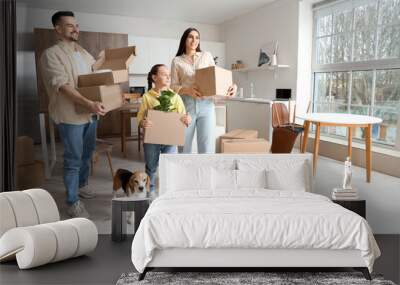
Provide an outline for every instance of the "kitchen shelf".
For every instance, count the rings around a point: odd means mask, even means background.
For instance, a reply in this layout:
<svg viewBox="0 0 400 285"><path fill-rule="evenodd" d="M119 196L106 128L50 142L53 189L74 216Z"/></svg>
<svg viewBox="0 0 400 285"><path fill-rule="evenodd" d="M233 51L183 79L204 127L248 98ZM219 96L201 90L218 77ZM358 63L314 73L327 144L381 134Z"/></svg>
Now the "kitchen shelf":
<svg viewBox="0 0 400 285"><path fill-rule="evenodd" d="M237 69L233 69L232 72L244 72L242 73L248 72L262 70L269 70L276 71L277 69L290 68L290 66L288 65L280 65L282 64L274 66L269 65L257 67L243 68Z"/></svg>

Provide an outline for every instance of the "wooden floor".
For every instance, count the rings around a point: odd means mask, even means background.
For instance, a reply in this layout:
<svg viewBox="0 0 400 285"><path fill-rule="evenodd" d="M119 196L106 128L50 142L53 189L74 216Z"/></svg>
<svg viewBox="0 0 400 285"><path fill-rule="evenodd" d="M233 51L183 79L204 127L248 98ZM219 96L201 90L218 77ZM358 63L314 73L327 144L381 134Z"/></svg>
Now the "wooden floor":
<svg viewBox="0 0 400 285"><path fill-rule="evenodd" d="M41 285L46 284L115 284L122 273L129 272L133 272L134 268L131 262L130 254L132 237L120 243L111 242L111 235L100 235L98 245L95 251L87 256L80 257L28 270L19 270L17 266L16 262L9 262L0 265L0 285L33 284ZM377 235L376 239L382 252L382 256L375 263L375 272L383 274L385 278L393 281L399 284L400 258L400 235Z"/></svg>

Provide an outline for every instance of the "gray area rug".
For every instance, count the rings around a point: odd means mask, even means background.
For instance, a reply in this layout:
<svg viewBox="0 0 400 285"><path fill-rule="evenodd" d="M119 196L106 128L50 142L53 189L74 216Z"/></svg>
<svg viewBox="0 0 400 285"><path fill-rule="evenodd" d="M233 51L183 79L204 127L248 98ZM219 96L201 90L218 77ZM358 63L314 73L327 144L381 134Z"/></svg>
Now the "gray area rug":
<svg viewBox="0 0 400 285"><path fill-rule="evenodd" d="M161 285L166 284L177 285L192 284L235 285L257 284L278 285L318 284L331 285L356 285L360 284L377 285L396 285L392 281L384 280L382 276L378 275L372 275L373 281L366 280L360 272L319 272L315 273L309 272L223 272L148 272L144 280L138 281L139 273L132 273L122 274L115 285L137 285L154 284Z"/></svg>

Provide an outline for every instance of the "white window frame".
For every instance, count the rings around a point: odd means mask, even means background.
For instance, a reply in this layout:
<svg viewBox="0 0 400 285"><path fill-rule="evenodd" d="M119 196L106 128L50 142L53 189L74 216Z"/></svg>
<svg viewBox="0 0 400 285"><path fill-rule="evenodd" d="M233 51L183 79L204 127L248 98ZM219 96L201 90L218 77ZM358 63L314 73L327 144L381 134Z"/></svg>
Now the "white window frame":
<svg viewBox="0 0 400 285"><path fill-rule="evenodd" d="M362 4L374 3L378 2L378 6L377 15L379 24L375 31L375 48L374 52L376 57L378 50L378 28L381 22L379 10L380 8L380 0L338 0L325 5L317 6L319 7L313 9L313 28L312 61L312 105L314 109L315 76L316 73L349 72L348 92L347 109L350 110L351 103L352 83L353 85L352 74L353 71L373 71L371 105L370 112L373 112L374 106L374 98L376 87L375 83L377 70L394 69L400 69L400 58L382 59L377 59L353 62L334 63L324 64L317 64L317 37L317 23L317 19L324 15L329 15L336 11L342 11L347 8L352 8L352 31L354 31L354 7L360 6ZM373 142L374 145L378 145L400 151L400 112L397 123L397 127L395 143L393 147L375 142ZM354 42L354 32L352 33L353 39L351 50L350 60L353 60ZM329 92L331 92L332 80L332 75L331 73L329 85ZM331 57L333 57L333 45L331 42ZM331 40L335 34L330 34ZM345 137L343 140L347 140Z"/></svg>

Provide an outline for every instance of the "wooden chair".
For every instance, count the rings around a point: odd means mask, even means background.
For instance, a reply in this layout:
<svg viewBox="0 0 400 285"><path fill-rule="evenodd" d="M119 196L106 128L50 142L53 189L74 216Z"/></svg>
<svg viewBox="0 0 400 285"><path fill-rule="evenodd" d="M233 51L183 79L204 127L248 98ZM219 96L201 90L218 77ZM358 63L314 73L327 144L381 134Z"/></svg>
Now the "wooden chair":
<svg viewBox="0 0 400 285"><path fill-rule="evenodd" d="M99 154L105 153L107 158L110 169L111 175L113 178L114 174L111 156L114 145L110 142L104 140L98 139L96 139L96 148L93 154L91 162L91 174L94 175L95 165L97 162L99 158Z"/></svg>
<svg viewBox="0 0 400 285"><path fill-rule="evenodd" d="M272 106L272 120L273 134L271 148L271 153L290 153L292 150L296 139L299 133L302 134L303 130L303 126L296 124L290 120L290 113L288 109L285 104L281 103L274 103Z"/></svg>
<svg viewBox="0 0 400 285"><path fill-rule="evenodd" d="M289 124L290 122L290 115L288 110L285 104L281 103L274 103L272 106L272 127L275 128L280 126Z"/></svg>

